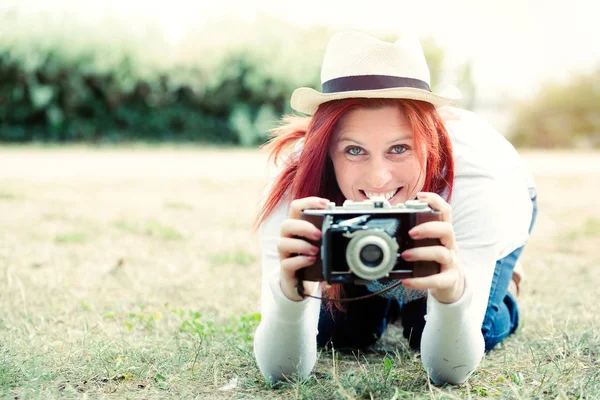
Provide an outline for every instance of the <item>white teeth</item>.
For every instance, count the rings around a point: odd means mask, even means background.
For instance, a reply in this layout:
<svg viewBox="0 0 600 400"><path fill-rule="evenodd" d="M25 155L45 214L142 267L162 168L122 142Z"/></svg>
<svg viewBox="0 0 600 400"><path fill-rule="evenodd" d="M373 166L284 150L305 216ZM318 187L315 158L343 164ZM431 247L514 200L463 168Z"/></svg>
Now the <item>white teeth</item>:
<svg viewBox="0 0 600 400"><path fill-rule="evenodd" d="M372 199L378 197L384 197L387 201L397 193L398 189L394 189L396 190L385 193L373 193L364 191L365 195L370 199Z"/></svg>

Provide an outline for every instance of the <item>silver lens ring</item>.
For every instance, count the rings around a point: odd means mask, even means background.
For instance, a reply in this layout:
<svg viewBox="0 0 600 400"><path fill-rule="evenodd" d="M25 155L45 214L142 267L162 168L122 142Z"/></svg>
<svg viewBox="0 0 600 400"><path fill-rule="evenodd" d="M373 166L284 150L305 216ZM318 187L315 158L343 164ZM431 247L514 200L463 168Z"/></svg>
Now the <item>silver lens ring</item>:
<svg viewBox="0 0 600 400"><path fill-rule="evenodd" d="M366 280L376 280L387 276L393 268L396 262L396 255L399 247L396 241L386 233L380 229L368 229L351 233L352 237L348 244L346 251L346 261L352 272L359 277ZM376 267L365 265L361 259L361 251L369 245L373 245L381 249L383 256L382 261Z"/></svg>

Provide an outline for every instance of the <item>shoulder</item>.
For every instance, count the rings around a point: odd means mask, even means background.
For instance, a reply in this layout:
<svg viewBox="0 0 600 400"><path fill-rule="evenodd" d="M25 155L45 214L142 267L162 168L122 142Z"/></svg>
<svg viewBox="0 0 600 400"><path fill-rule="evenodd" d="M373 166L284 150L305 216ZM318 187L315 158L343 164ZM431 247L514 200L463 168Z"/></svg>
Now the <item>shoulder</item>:
<svg viewBox="0 0 600 400"><path fill-rule="evenodd" d="M481 139L493 137L495 139L504 139L504 136L496 129L492 125L488 120L472 111L455 107L446 106L439 109L438 112L443 121L446 128L452 140L460 140L475 135L472 139Z"/></svg>
<svg viewBox="0 0 600 400"><path fill-rule="evenodd" d="M520 156L510 141L485 118L471 111L453 107L443 107L438 111L442 117L450 139L452 143L454 158L459 175L463 168L470 174L473 168L482 172L496 174L500 171L504 171L508 168L516 167L520 168Z"/></svg>

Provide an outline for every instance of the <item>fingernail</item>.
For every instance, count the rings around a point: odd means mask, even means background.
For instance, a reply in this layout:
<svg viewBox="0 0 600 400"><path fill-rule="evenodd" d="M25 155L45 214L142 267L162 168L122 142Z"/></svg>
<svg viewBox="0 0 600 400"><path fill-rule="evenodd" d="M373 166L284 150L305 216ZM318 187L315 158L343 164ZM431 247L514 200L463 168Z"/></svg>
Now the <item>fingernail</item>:
<svg viewBox="0 0 600 400"><path fill-rule="evenodd" d="M329 202L330 201L326 199L322 199L318 202L322 205L327 205Z"/></svg>
<svg viewBox="0 0 600 400"><path fill-rule="evenodd" d="M407 250L401 253L401 257L404 259L409 259L411 257L411 253L410 250Z"/></svg>
<svg viewBox="0 0 600 400"><path fill-rule="evenodd" d="M313 238L317 240L319 240L320 239L322 235L321 231L318 231L314 233Z"/></svg>
<svg viewBox="0 0 600 400"><path fill-rule="evenodd" d="M419 239L421 236L421 234L417 229L413 228L408 232L410 236L414 239Z"/></svg>
<svg viewBox="0 0 600 400"><path fill-rule="evenodd" d="M417 195L417 197L423 198L426 197L426 193L424 192L418 192Z"/></svg>
<svg viewBox="0 0 600 400"><path fill-rule="evenodd" d="M310 252L311 254L316 255L318 253L319 249L318 247L312 246Z"/></svg>
<svg viewBox="0 0 600 400"><path fill-rule="evenodd" d="M408 280L402 280L402 285L408 288L412 286L411 282Z"/></svg>

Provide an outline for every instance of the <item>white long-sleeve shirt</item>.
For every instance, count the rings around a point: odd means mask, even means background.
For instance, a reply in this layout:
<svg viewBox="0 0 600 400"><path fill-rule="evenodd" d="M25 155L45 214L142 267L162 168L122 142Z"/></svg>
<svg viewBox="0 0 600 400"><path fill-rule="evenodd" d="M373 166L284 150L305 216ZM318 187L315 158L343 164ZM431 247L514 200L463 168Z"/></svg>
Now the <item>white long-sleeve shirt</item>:
<svg viewBox="0 0 600 400"><path fill-rule="evenodd" d="M464 295L453 304L442 304L428 295L426 322L421 341L421 358L425 369L435 384L447 383L459 384L465 381L479 364L484 354L484 343L481 327L485 315L494 269L497 261L526 243L532 212L532 205L528 189L534 186L532 177L525 168L513 146L487 123L472 113L464 110L453 110L458 119L448 120L446 124L453 146L455 174L452 198L452 219L460 260L465 272L466 285ZM296 376L305 377L311 372L316 361L317 349L316 340L321 300L310 298L297 302L288 299L281 291L279 277L280 262L277 246L280 235L280 225L289 215L289 202L282 201L266 219L259 230L262 256L261 321L255 333L254 345L255 355L260 371L266 379L273 380Z"/></svg>

